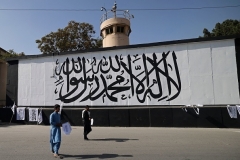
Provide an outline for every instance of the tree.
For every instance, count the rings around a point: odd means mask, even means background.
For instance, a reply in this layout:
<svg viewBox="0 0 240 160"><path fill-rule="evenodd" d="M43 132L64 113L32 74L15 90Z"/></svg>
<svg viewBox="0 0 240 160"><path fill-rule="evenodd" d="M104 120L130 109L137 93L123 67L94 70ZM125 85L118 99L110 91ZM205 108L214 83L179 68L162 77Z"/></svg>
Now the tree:
<svg viewBox="0 0 240 160"><path fill-rule="evenodd" d="M0 59L5 61L6 59L11 58L22 56L25 56L25 53L23 52L18 53L16 52L12 49L11 49L6 52L2 54L0 54Z"/></svg>
<svg viewBox="0 0 240 160"><path fill-rule="evenodd" d="M79 23L74 21L70 21L66 27L62 29L58 29L57 32L52 32L41 38L41 40L35 40L38 45L38 47L43 54L56 53L70 51L83 50L93 48L100 48L102 45L102 40L98 38L94 38L95 31L92 25L87 23Z"/></svg>
<svg viewBox="0 0 240 160"><path fill-rule="evenodd" d="M214 29L210 33L205 27L203 30L203 35L204 33L203 37L211 37L224 36L240 34L240 20L234 20L228 19L222 22L223 23L218 23L216 24Z"/></svg>

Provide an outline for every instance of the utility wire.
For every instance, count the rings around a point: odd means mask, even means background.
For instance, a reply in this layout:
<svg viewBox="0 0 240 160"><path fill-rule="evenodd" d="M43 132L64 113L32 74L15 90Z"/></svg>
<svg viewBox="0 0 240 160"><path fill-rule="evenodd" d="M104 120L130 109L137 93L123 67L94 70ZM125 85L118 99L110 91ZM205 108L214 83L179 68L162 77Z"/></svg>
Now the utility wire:
<svg viewBox="0 0 240 160"><path fill-rule="evenodd" d="M100 9L0 9L2 11L100 11Z"/></svg>
<svg viewBox="0 0 240 160"><path fill-rule="evenodd" d="M225 6L211 7L196 7L182 8L169 8L163 9L165 8L156 9L127 9L130 10L134 10L138 11L139 10L139 11L150 10L148 11L152 10L156 10L163 11L168 10L166 11L170 10L168 11L173 10L192 10L207 9L214 9L229 8L233 8L240 7L240 5L237 5L233 6Z"/></svg>
<svg viewBox="0 0 240 160"><path fill-rule="evenodd" d="M192 10L209 9L216 9L229 8L233 8L240 7L240 5L235 5L233 6L223 6L207 7L197 7L181 8L167 8L145 9L141 8L143 9L120 9L123 10L140 11L164 11L181 10ZM1 9L0 7L0 11L62 11L71 12L78 11L76 12L83 11L100 11L100 9L15 9L17 8L13 9Z"/></svg>

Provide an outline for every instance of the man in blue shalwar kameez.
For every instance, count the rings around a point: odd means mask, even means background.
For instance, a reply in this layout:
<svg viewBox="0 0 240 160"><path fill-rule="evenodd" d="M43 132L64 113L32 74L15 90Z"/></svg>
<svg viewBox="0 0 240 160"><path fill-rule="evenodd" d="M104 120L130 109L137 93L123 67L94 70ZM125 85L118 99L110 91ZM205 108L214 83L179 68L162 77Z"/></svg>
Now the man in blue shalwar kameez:
<svg viewBox="0 0 240 160"><path fill-rule="evenodd" d="M56 104L54 107L54 112L51 114L49 120L50 118L50 126L51 124L50 133L50 138L51 150L54 154L54 157L58 158L62 158L62 156L59 156L58 150L59 150L61 142L61 126L62 126L61 122L61 118L60 114L57 113L60 111L60 105Z"/></svg>

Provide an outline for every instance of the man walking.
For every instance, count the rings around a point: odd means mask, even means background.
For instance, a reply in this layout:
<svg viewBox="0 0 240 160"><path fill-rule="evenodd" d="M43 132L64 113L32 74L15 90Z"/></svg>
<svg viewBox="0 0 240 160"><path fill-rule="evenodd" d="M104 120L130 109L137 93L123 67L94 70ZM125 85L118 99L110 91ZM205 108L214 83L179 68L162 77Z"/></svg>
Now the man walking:
<svg viewBox="0 0 240 160"><path fill-rule="evenodd" d="M51 114L49 120L50 118L50 126L51 124L50 133L50 140L51 150L54 154L54 157L57 158L64 158L61 156L59 156L58 150L59 150L61 142L61 129L60 127L62 126L61 122L61 118L60 114L57 113L60 111L60 105L56 104L54 107L54 112Z"/></svg>
<svg viewBox="0 0 240 160"><path fill-rule="evenodd" d="M91 121L89 107L88 104L82 112L82 117L84 128L84 134L83 132L84 136L84 140L88 140L88 139L87 135L92 131L91 126Z"/></svg>

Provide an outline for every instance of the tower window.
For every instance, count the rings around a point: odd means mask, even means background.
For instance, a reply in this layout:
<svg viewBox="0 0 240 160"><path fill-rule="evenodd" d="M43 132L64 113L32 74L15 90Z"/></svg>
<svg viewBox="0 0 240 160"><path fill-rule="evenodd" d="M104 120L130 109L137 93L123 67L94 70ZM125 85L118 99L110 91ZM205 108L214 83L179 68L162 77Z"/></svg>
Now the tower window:
<svg viewBox="0 0 240 160"><path fill-rule="evenodd" d="M117 32L124 33L124 27L122 26L117 26Z"/></svg>
<svg viewBox="0 0 240 160"><path fill-rule="evenodd" d="M113 33L113 27L108 27L110 28L106 28L106 35Z"/></svg>

